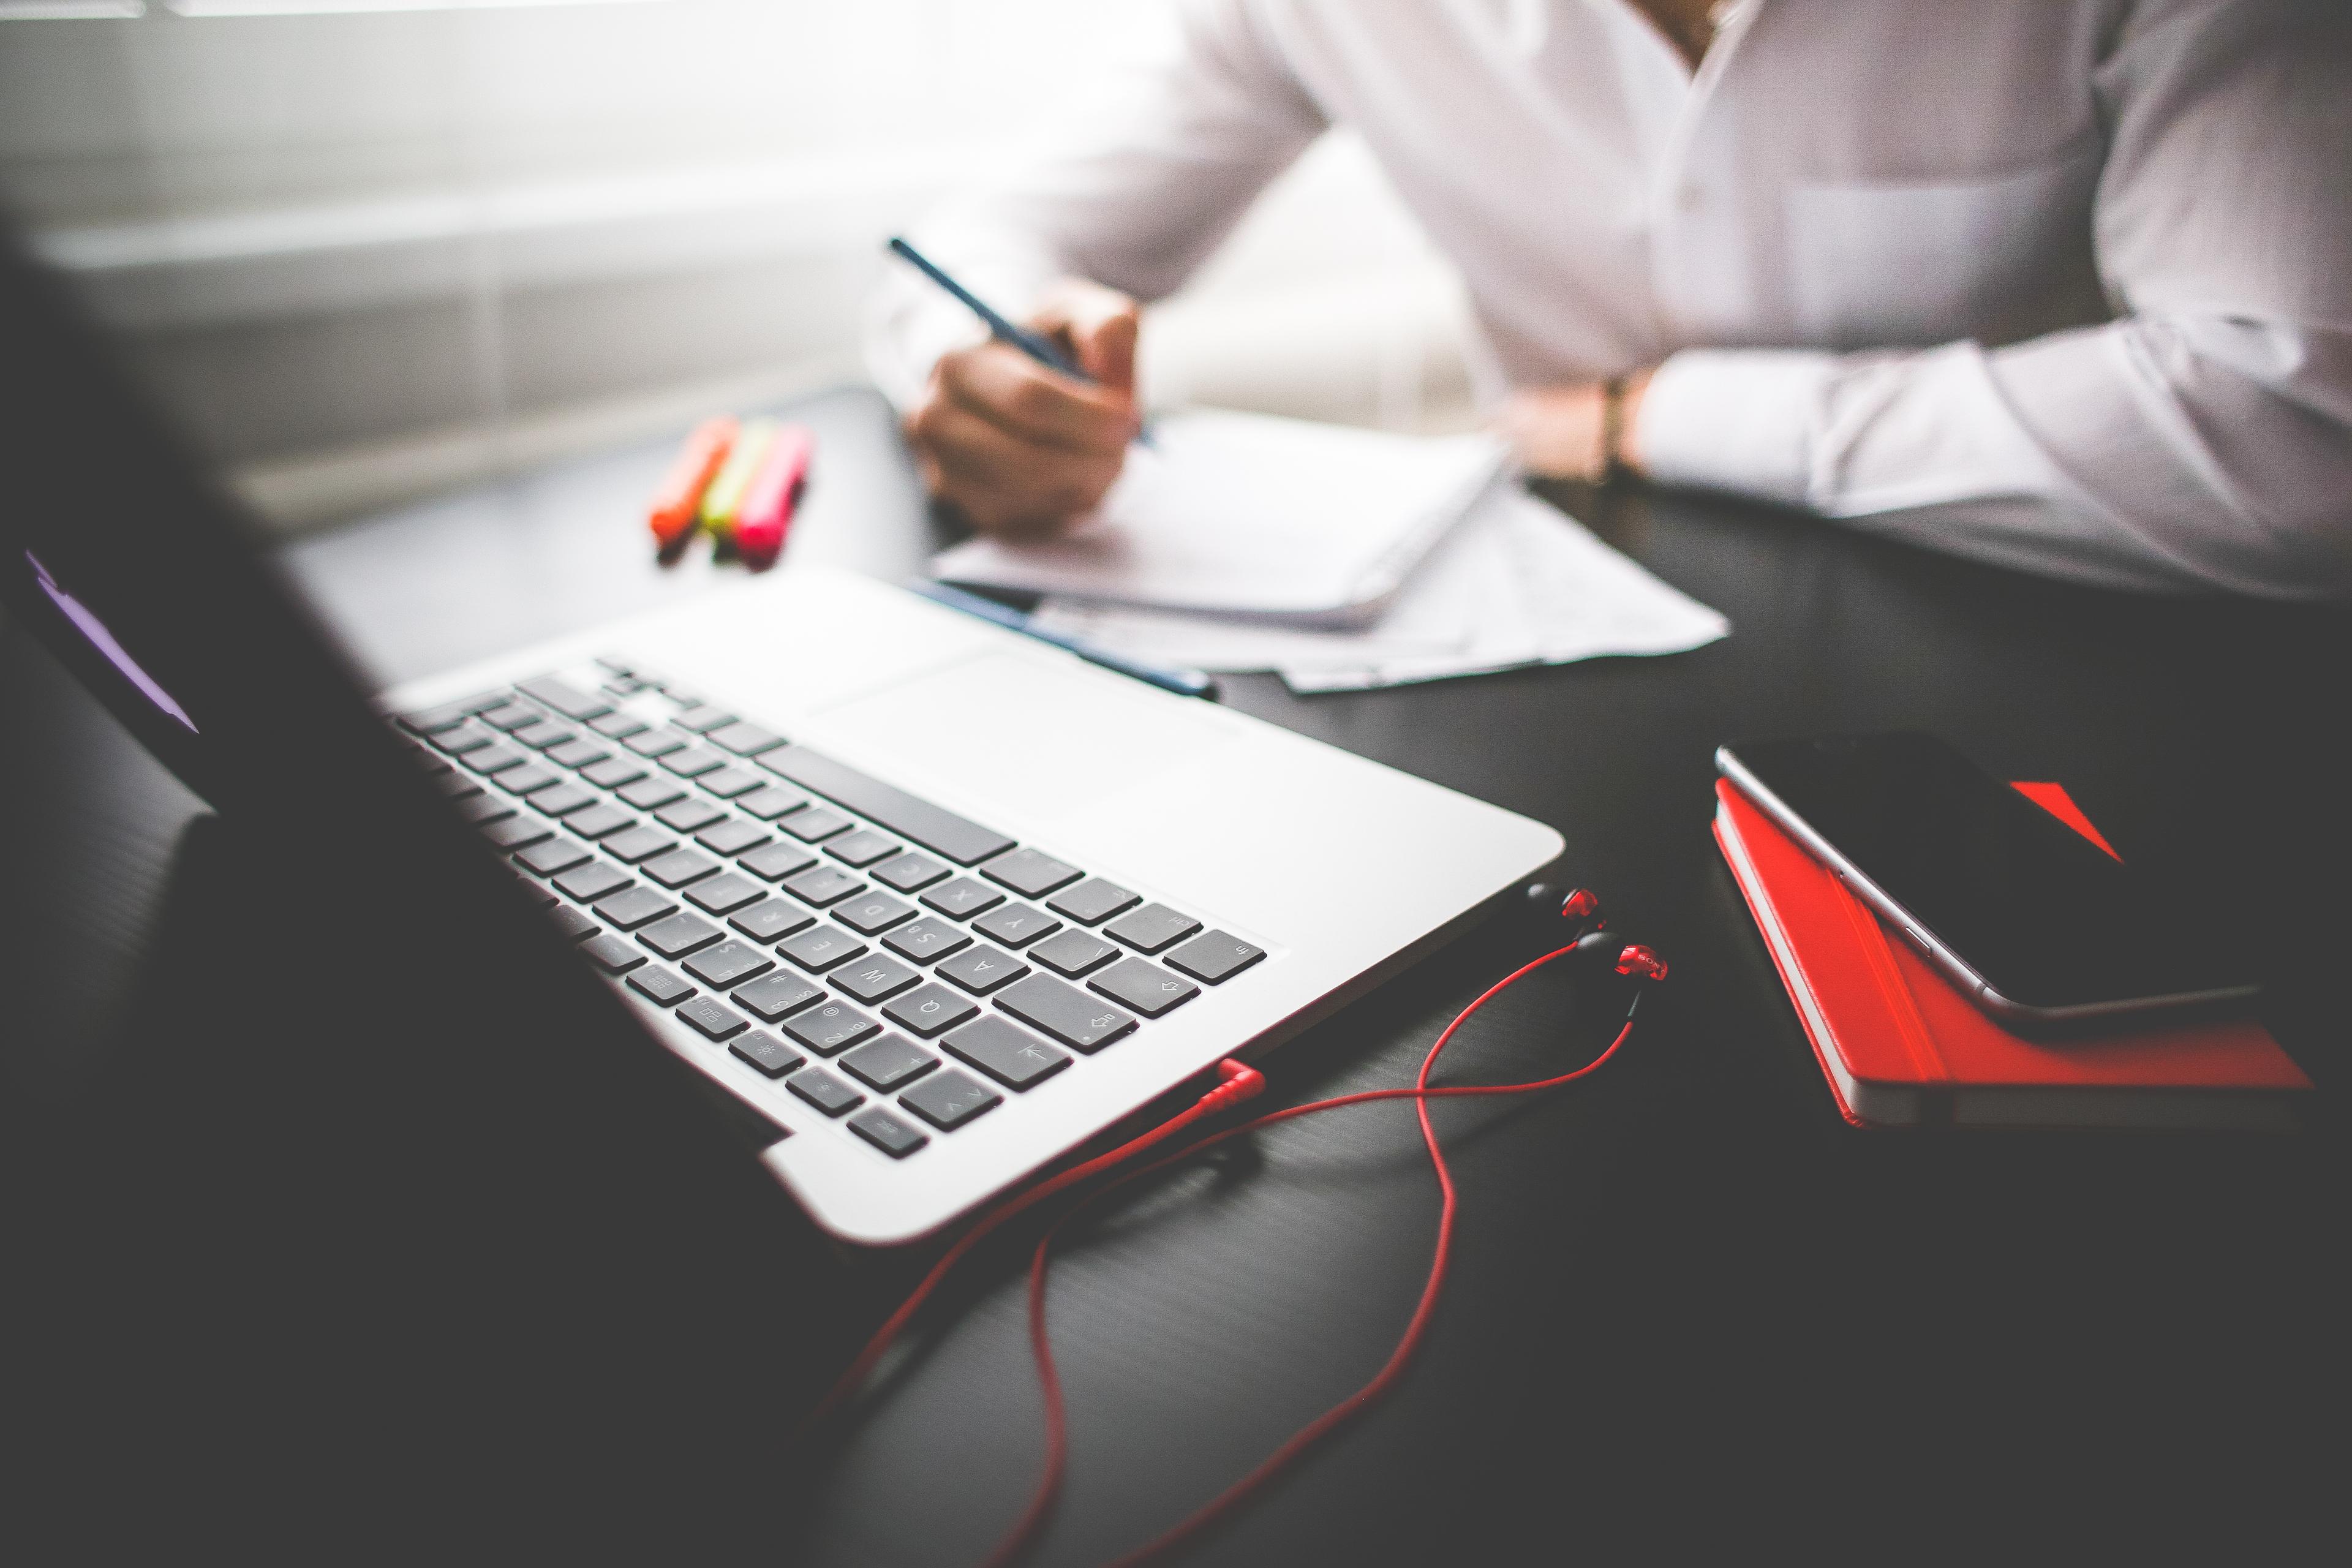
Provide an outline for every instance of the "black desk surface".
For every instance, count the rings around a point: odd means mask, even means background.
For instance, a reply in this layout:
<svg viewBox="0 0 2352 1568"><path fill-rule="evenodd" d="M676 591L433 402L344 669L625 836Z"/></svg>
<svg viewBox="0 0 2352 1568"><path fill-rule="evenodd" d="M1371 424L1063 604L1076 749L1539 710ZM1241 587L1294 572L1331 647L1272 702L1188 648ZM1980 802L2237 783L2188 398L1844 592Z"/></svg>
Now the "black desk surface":
<svg viewBox="0 0 2352 1568"><path fill-rule="evenodd" d="M1776 1480L1782 1508L1835 1539L1879 1499L1916 1505L1903 1541L1962 1501L2096 1495L2133 1468L2274 1515L2335 1417L2319 1374L2339 1340L2340 1157L2332 1122L2302 1138L1860 1133L1842 1124L1708 832L1714 745L1745 734L1916 727L1940 731L2002 776L2063 781L2128 858L2222 877L2230 890L2181 914L2274 928L2288 978L2272 1005L2273 1026L2326 1086L2352 1018L2339 975L2352 838L2344 806L2352 623L2342 610L2127 597L2028 580L1717 498L1554 496L1657 574L1728 615L1734 635L1709 648L1368 693L1295 699L1269 677L1228 679L1232 706L1551 823L1567 837L1569 871L1675 964L1622 1061L1590 1086L1540 1100L1446 1105L1437 1114L1465 1193L1454 1270L1431 1341L1399 1394L1198 1549L1203 1561L1272 1562L1563 1556L1603 1516L1663 1532L1734 1522L1738 1479ZM1401 1330L1429 1254L1436 1196L1405 1107L1339 1111L1266 1134L1116 1205L1065 1250L1052 1309L1073 1424L1070 1482L1038 1562L1096 1562L1156 1534L1370 1374ZM694 593L729 567L654 564L635 512L669 455L665 444L580 463L295 544L285 561L385 683ZM992 1251L848 1437L821 1507L779 1524L813 1562L971 1563L1026 1497L1040 1440L1014 1244ZM16 1013L58 1040L103 1033L102 994L137 965L142 914L194 803L100 729L76 742L140 820L68 921L72 963ZM908 575L938 538L879 400L846 391L794 408L818 433L820 459L792 556ZM1502 943L1471 937L1270 1058L1278 1100L1406 1082L1437 1026L1504 968ZM1502 1000L1456 1042L1448 1076L1503 1080L1557 1070L1593 1043L1563 987L1538 979ZM16 710L56 705L19 635L0 669ZM67 1043L28 1071L69 1076ZM905 1258L850 1265L895 1278Z"/></svg>

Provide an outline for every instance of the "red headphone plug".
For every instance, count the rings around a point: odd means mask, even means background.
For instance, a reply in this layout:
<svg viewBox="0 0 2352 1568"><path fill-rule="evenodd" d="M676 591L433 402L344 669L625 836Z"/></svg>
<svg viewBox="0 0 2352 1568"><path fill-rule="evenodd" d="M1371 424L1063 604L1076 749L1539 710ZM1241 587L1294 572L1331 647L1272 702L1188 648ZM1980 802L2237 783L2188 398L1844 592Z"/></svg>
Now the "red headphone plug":
<svg viewBox="0 0 2352 1568"><path fill-rule="evenodd" d="M1622 952L1615 965L1615 972L1621 975L1636 976L1654 981L1664 981L1668 973L1668 964L1648 946L1641 944L1629 944Z"/></svg>
<svg viewBox="0 0 2352 1568"><path fill-rule="evenodd" d="M1253 1068L1231 1058L1224 1058L1216 1065L1222 1082L1202 1098L1200 1106L1212 1113L1258 1097L1266 1089L1266 1082L1262 1073Z"/></svg>

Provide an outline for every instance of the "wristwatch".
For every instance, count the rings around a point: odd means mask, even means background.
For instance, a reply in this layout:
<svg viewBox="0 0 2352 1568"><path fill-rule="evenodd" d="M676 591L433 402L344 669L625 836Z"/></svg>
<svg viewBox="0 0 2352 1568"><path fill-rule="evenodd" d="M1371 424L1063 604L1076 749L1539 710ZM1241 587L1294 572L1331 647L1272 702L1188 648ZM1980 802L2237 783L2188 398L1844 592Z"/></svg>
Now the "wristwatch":
<svg viewBox="0 0 2352 1568"><path fill-rule="evenodd" d="M1632 469L1625 460L1623 452L1626 377L1612 376L1602 384L1601 394L1601 449L1595 483L1607 486L1632 476Z"/></svg>

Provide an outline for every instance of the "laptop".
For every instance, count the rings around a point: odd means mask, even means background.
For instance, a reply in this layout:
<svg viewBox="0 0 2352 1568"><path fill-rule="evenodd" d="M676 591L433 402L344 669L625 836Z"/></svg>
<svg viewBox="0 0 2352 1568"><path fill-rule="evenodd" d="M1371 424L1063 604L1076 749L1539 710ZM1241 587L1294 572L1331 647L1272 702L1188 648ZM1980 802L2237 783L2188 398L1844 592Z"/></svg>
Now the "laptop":
<svg viewBox="0 0 2352 1568"><path fill-rule="evenodd" d="M601 987L615 1026L726 1097L760 1166L832 1237L874 1247L930 1235L1232 1056L1255 1058L1479 919L1561 851L1551 827L1208 702L1169 694L887 584L788 564L699 599L375 694L240 539L225 509L131 401L48 281L12 261L6 276L18 472L80 448L93 469L37 492L73 506L16 510L0 570L8 603L160 758L227 815L318 814L321 796L378 803L321 835L321 902L372 897L370 879L401 879L422 920L476 921L489 958L558 946ZM112 433L113 450L90 458L91 427ZM388 844L434 845L389 865ZM561 1040L516 1043L561 1060Z"/></svg>

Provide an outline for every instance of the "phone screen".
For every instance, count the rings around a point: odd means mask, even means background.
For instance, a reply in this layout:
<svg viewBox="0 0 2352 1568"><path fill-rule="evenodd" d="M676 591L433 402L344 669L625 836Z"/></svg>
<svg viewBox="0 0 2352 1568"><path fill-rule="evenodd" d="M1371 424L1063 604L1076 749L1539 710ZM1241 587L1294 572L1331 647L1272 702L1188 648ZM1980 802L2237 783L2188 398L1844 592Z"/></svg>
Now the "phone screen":
<svg viewBox="0 0 2352 1568"><path fill-rule="evenodd" d="M2031 1008L2066 1009L2239 989L2257 983L2250 950L2214 931L2215 920L2185 920L2179 890L2158 888L1932 735L1896 733L1741 744L1726 749L1730 759L2002 996Z"/></svg>

